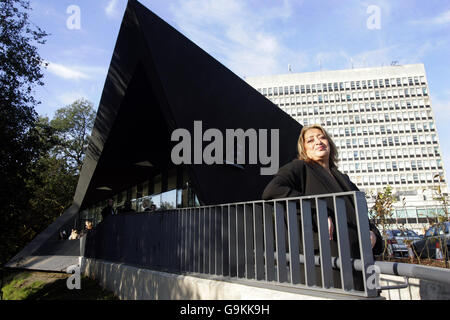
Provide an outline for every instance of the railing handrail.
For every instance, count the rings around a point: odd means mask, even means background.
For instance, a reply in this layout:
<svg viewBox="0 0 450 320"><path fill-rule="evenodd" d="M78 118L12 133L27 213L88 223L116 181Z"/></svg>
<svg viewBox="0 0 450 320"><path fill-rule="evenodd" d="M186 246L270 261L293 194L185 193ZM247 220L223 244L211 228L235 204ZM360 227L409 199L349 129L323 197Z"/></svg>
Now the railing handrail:
<svg viewBox="0 0 450 320"><path fill-rule="evenodd" d="M374 265L378 267L381 274L400 276L424 280L435 281L448 284L450 285L450 269L406 263L383 261L374 261ZM361 259L351 258L351 263L354 270L358 271L362 271L362 263ZM340 269L340 262L339 257L333 257L332 255L331 260L332 267L336 269ZM320 266L320 256L315 255L314 259L316 266ZM304 255L300 254L299 259L300 263L304 263L305 260ZM290 258L288 254L286 254L287 261L290 262ZM275 258L276 260L276 253Z"/></svg>
<svg viewBox="0 0 450 320"><path fill-rule="evenodd" d="M351 195L362 194L366 194L361 191L347 191L343 192L333 193L313 195L303 196L295 196L291 197L279 198L267 200L257 200L228 203L211 205L207 205L190 207L177 208L161 210L154 211L148 212L135 212L138 213L162 213L168 211L180 210L197 209L204 209L214 207L219 207L235 205L246 205L256 203L262 203L273 202L299 200L307 200L319 198L325 198L338 197Z"/></svg>

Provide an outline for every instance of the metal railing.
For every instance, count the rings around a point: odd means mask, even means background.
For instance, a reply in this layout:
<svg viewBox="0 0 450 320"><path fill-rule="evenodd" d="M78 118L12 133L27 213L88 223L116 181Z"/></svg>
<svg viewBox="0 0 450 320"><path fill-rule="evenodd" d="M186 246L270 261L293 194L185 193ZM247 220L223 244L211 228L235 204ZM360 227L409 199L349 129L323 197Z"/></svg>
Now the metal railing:
<svg viewBox="0 0 450 320"><path fill-rule="evenodd" d="M374 264L370 241L367 208L364 192L345 192L340 193L265 201L258 201L178 209L154 213L138 213L110 216L87 236L85 250L86 257L130 264L162 271L186 274L207 274L229 278L238 278L250 281L263 281L278 285L300 287L314 290L368 297L378 297L378 290L367 285L369 276L367 269ZM336 241L329 241L328 216L334 217ZM355 225L349 224L347 215L354 212ZM349 228L358 239L350 241ZM354 264L356 258L359 264L359 271L355 271ZM339 254L332 256L333 250ZM347 210L349 203L352 208Z"/></svg>

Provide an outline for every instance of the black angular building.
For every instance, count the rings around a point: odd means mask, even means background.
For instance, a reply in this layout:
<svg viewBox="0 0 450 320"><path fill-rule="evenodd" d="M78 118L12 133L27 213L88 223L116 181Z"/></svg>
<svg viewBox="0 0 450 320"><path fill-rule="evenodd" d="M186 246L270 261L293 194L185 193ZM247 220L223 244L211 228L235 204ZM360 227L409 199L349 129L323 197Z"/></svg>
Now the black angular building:
<svg viewBox="0 0 450 320"><path fill-rule="evenodd" d="M76 246L57 240L61 229L82 228L84 219L92 219L97 223L101 221L99 213L108 198L113 198L118 209L127 200L132 201L135 211L141 211L140 202L147 197L161 207L177 208L258 200L272 175L261 175L261 168L269 166L259 161L251 164L249 160L249 138L243 144L235 141L233 161L226 161L222 164L194 164L194 149L191 164L174 165L170 154L176 143L170 139L175 129L186 129L195 139L194 124L201 122L202 130L216 129L226 136L226 130L267 130L268 154L277 149L270 145L270 133L277 129L279 134L279 152L276 156L280 166L296 157L296 147L301 125L227 68L137 1L130 0L124 16L109 68L90 141L72 205L65 213L36 238L10 262L8 266L18 266L42 269L63 269L65 263L51 257L79 257ZM246 154L246 162L242 164L237 161L239 152ZM211 142L202 142L202 150Z"/></svg>

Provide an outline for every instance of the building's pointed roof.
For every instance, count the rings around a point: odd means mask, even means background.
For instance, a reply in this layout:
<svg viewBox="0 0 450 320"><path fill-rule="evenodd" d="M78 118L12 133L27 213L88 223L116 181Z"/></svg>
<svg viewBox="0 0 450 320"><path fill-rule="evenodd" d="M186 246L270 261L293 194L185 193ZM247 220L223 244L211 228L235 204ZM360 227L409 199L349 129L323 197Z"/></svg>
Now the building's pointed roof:
<svg viewBox="0 0 450 320"><path fill-rule="evenodd" d="M136 185L146 173L150 174L156 168L141 166L136 168L135 163L149 161L159 167L170 160L170 135L174 129L185 128L193 134L194 121L201 120L204 131L210 128L217 128L225 135L225 129L280 129L280 163L284 164L296 156L296 143L301 125L211 56L149 10L136 1L132 0L128 4L107 77L92 136L93 141L89 147L74 201L83 208L105 197L105 191L97 188L110 185L112 195L118 192L117 188ZM260 175L260 165L245 165L245 170L239 170L232 166L206 165L192 165L189 171L197 185L195 189L202 203L211 204L253 200L259 199L264 188L270 177ZM122 181L124 174L127 181ZM164 143L157 142L164 139Z"/></svg>

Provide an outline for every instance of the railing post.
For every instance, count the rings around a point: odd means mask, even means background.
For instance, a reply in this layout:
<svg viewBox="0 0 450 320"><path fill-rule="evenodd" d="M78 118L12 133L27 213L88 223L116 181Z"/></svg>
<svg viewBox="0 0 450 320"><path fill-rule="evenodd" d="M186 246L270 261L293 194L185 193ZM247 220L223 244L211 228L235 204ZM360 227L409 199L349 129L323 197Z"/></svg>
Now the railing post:
<svg viewBox="0 0 450 320"><path fill-rule="evenodd" d="M198 272L201 273L205 273L204 265L205 233L205 208L199 208L198 211L198 218L199 222L198 237L199 248L198 253L199 253L198 260L199 265Z"/></svg>
<svg viewBox="0 0 450 320"><path fill-rule="evenodd" d="M253 216L254 212L254 204L247 204L244 206L245 234L245 258L246 270L245 274L247 279L255 279L255 270L254 236Z"/></svg>
<svg viewBox="0 0 450 320"><path fill-rule="evenodd" d="M284 215L285 211L283 207L283 203L280 201L276 201L275 206L275 221L277 256L277 274L278 282L287 282L286 250L285 221Z"/></svg>
<svg viewBox="0 0 450 320"><path fill-rule="evenodd" d="M351 264L351 260L349 238L347 223L347 217L345 203L344 199L334 196L334 203L336 218L336 228L338 239L338 245L341 277L343 289L344 291L348 291L353 290L353 273Z"/></svg>
<svg viewBox="0 0 450 320"><path fill-rule="evenodd" d="M368 210L366 200L363 192L355 192L354 196L355 206L355 212L358 229L358 234L360 253L365 292L368 297L376 297L378 293L376 288L368 286L368 278L371 276L366 272L369 267L374 265L374 260L372 252L372 248L370 238L370 232L368 216Z"/></svg>
<svg viewBox="0 0 450 320"><path fill-rule="evenodd" d="M171 270L176 271L178 271L177 265L179 260L178 257L178 242L179 244L178 238L179 228L178 230L177 211L175 210L171 210L171 226L173 226L174 230L170 232L171 236L171 240L170 261L170 266Z"/></svg>
<svg viewBox="0 0 450 320"><path fill-rule="evenodd" d="M297 214L297 210L296 201L291 201L287 200L287 215L288 229L289 245L290 267L290 276L292 284L296 284L300 283L300 272L299 249L299 236Z"/></svg>
<svg viewBox="0 0 450 320"><path fill-rule="evenodd" d="M222 249L223 273L221 273L225 276L230 276L230 267L229 244L229 212L230 206L227 205L222 207Z"/></svg>
<svg viewBox="0 0 450 320"><path fill-rule="evenodd" d="M189 237L189 271L191 272L195 272L195 221L195 209L191 208L189 211L190 211L190 216Z"/></svg>
<svg viewBox="0 0 450 320"><path fill-rule="evenodd" d="M254 233L255 253L256 275L256 280L263 280L265 277L264 252L264 242L265 236L264 238L263 217L263 209L264 203L254 203Z"/></svg>
<svg viewBox="0 0 450 320"><path fill-rule="evenodd" d="M221 206L217 206L214 210L214 220L213 220L215 224L215 274L218 275L222 275L223 273L223 258L222 235L222 217L223 219L222 211L223 207Z"/></svg>
<svg viewBox="0 0 450 320"><path fill-rule="evenodd" d="M309 200L301 200L301 219L303 243L303 252L305 260L305 282L307 286L316 286L315 264L314 249L313 230L312 226L311 205Z"/></svg>
<svg viewBox="0 0 450 320"><path fill-rule="evenodd" d="M328 214L327 205L326 201L318 198L316 198L317 218L318 222L318 226L320 245L320 258L322 281L322 286L325 288L331 288L334 286L333 281L333 272L331 264L331 253L329 237L328 224Z"/></svg>
<svg viewBox="0 0 450 320"><path fill-rule="evenodd" d="M266 266L265 264L266 270L266 281L274 281L276 275L275 271L274 256L274 251L273 218L274 206L273 202L269 203L265 203L264 208L264 236L265 250Z"/></svg>
<svg viewBox="0 0 450 320"><path fill-rule="evenodd" d="M163 224L162 241L163 251L162 249L163 257L163 270L168 270L169 264L169 260L170 240L170 235L168 232L168 227L170 216L168 212L167 211L163 213L161 213Z"/></svg>
<svg viewBox="0 0 450 320"><path fill-rule="evenodd" d="M244 209L244 205L236 205L236 231L237 261L237 276L241 278L245 277L246 266L245 253L245 245L246 247L245 238L245 224Z"/></svg>
<svg viewBox="0 0 450 320"><path fill-rule="evenodd" d="M195 207L194 212L194 217L195 225L194 236L195 246L194 244L195 250L195 257L194 272L199 274L200 270L200 209Z"/></svg>
<svg viewBox="0 0 450 320"><path fill-rule="evenodd" d="M209 274L215 274L215 234L216 230L215 225L215 211L216 207L215 206L213 207L209 207L208 210L208 242L208 246L209 250L207 255L209 270Z"/></svg>
<svg viewBox="0 0 450 320"><path fill-rule="evenodd" d="M185 255L184 249L185 245L185 221L184 219L185 215L185 211L184 209L180 209L179 211L178 209L178 218L179 232L178 230L179 236L178 248L179 268L179 272L181 272L185 271L184 267Z"/></svg>
<svg viewBox="0 0 450 320"><path fill-rule="evenodd" d="M233 205L229 206L229 231L228 229L229 235L228 237L229 241L229 254L230 274L229 272L230 277L236 277L237 275L237 261L236 238L236 205Z"/></svg>

